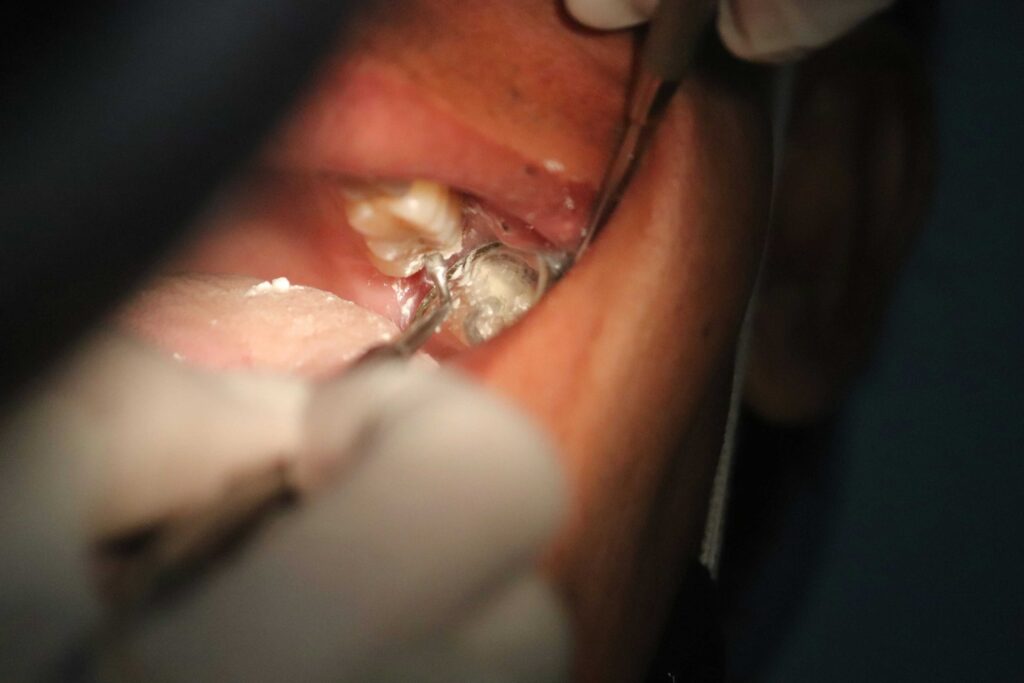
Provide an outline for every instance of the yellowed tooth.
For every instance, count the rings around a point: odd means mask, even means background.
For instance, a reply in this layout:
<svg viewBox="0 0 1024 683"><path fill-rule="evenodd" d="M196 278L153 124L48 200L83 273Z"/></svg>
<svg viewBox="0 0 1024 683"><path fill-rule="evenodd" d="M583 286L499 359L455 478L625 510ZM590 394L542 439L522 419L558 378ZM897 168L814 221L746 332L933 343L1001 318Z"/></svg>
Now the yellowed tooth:
<svg viewBox="0 0 1024 683"><path fill-rule="evenodd" d="M461 250L462 234L462 207L459 197L443 184L425 180L415 180L407 184L386 184L353 186L344 191L346 216L352 228L362 235L376 267L389 276L404 277L413 274L423 268L423 259L428 254L438 252L447 257Z"/></svg>

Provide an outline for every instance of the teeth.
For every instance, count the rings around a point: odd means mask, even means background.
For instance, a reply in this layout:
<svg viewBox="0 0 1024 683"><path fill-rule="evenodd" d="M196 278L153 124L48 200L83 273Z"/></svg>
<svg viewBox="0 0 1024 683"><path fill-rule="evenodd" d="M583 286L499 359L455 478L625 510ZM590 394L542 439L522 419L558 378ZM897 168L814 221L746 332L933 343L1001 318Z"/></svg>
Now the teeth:
<svg viewBox="0 0 1024 683"><path fill-rule="evenodd" d="M446 186L430 181L416 180L406 184L369 184L347 188L345 192L345 210L350 225L362 235L375 265L383 273L397 277L406 277L422 269L424 257L431 253L440 252L445 258L461 250L462 234L462 208L460 199Z"/></svg>

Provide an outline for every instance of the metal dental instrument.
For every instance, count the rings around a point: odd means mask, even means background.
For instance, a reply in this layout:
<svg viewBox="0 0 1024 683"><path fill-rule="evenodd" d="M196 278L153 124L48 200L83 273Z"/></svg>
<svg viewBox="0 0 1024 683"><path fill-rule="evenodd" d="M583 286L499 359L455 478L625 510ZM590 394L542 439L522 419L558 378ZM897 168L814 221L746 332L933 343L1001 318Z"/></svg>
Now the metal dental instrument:
<svg viewBox="0 0 1024 683"><path fill-rule="evenodd" d="M699 40L713 16L714 0L661 0L650 22L639 60L635 70L628 97L625 127L614 153L606 169L593 210L575 255L577 259L584 253L597 233L603 228L616 204L635 164L653 107L662 94L674 88L686 75Z"/></svg>
<svg viewBox="0 0 1024 683"><path fill-rule="evenodd" d="M561 251L525 250L514 248L497 241L491 241L478 246L454 262L447 270L449 293L445 294L436 287L423 298L410 326L437 313L438 306L446 306L447 310L443 324L449 334L464 346L473 346L487 341L515 322L530 309L566 271L571 262L571 254Z"/></svg>
<svg viewBox="0 0 1024 683"><path fill-rule="evenodd" d="M353 369L367 363L382 360L408 358L420 350L446 320L451 311L452 299L449 287L449 268L440 254L435 253L427 256L424 262L424 272L431 287L430 296L437 298L437 305L425 315L417 315L401 333L389 342L372 347L360 356L348 368ZM476 250L472 250L470 254L459 261L471 256Z"/></svg>

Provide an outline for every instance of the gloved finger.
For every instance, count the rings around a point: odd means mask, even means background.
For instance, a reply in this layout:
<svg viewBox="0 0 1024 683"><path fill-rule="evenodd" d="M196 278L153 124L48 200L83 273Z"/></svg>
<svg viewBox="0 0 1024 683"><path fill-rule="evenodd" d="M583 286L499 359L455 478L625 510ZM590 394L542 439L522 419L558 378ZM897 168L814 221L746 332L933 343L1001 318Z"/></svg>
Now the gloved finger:
<svg viewBox="0 0 1024 683"><path fill-rule="evenodd" d="M563 502L560 474L547 441L525 418L469 384L443 372L421 372L402 366L375 369L362 377L367 384L404 388L403 395L362 393L364 403L379 407L358 440L345 476L266 529L229 564L167 611L152 613L124 644L143 671L156 671L169 680L336 680L347 672L365 670L370 659L395 642L404 642L454 619L473 599L529 565L558 522ZM349 409L359 383L345 381L315 397L311 414L326 416ZM325 449L334 437L329 420L313 422L311 439ZM341 434L343 448L351 448L350 434Z"/></svg>
<svg viewBox="0 0 1024 683"><path fill-rule="evenodd" d="M51 451L35 449L49 425L31 408L27 407L0 426L0 587L0 681L35 680L45 668L54 666L54 654L93 621L98 610L82 563L83 545L78 531L76 479L66 459Z"/></svg>
<svg viewBox="0 0 1024 683"><path fill-rule="evenodd" d="M83 631L98 611L88 557L97 538L133 530L166 516L218 497L233 469L250 469L296 448L308 389L287 378L199 373L122 336L100 335L80 351L5 416L0 432L0 582L5 588L0 607L0 680L21 680L35 674L65 646L71 634Z"/></svg>
<svg viewBox="0 0 1024 683"><path fill-rule="evenodd" d="M759 61L785 61L831 42L869 17L892 4L892 0L721 0L718 18L718 29L723 42L737 57Z"/></svg>
<svg viewBox="0 0 1024 683"><path fill-rule="evenodd" d="M565 0L566 9L576 20L585 26L601 30L612 30L630 27L647 21L652 16L658 0Z"/></svg>
<svg viewBox="0 0 1024 683"><path fill-rule="evenodd" d="M447 683L453 681L488 681L492 683L515 683L521 681L540 683L568 680L570 635L564 610L548 584L532 571L517 577L485 600L463 619L441 632L394 649L355 679L369 683L395 683L414 680L423 683Z"/></svg>
<svg viewBox="0 0 1024 683"><path fill-rule="evenodd" d="M806 52L829 43L867 18L891 5L893 0L719 0L718 29L724 44L738 57L758 61L783 61L795 58ZM659 0L565 0L567 11L580 23L591 28L609 30L630 27L650 20Z"/></svg>
<svg viewBox="0 0 1024 683"><path fill-rule="evenodd" d="M214 373L187 367L131 339L113 334L103 335L87 346L33 406L34 429L22 430L27 459L43 453L59 453L66 460L64 467L74 470L88 524L88 536L107 536L136 528L204 504L220 496L234 473L269 467L297 451L301 438L310 384L297 378L251 373Z"/></svg>

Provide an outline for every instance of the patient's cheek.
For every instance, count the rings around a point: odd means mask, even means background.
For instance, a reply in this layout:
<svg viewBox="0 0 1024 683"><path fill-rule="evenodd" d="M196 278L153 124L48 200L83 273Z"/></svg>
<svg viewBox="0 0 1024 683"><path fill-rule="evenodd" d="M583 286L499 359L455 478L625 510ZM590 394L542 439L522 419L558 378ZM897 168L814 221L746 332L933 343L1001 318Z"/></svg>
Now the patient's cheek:
<svg viewBox="0 0 1024 683"><path fill-rule="evenodd" d="M707 498L726 419L736 339L758 268L767 216L771 157L761 109L712 83L705 89L699 82L677 99L661 125L614 217L584 258L521 323L487 346L457 360L465 369L521 406L548 430L561 450L571 492L570 518L543 566L571 605L578 648L576 667L582 680L637 680L652 648L684 561L699 548Z"/></svg>
<svg viewBox="0 0 1024 683"><path fill-rule="evenodd" d="M386 318L323 290L293 285L285 278L267 281L241 276L189 275L159 278L123 310L119 320L142 338L184 362L214 369L256 369L315 377L320 377L336 372L368 348L388 340L398 332L396 325Z"/></svg>

